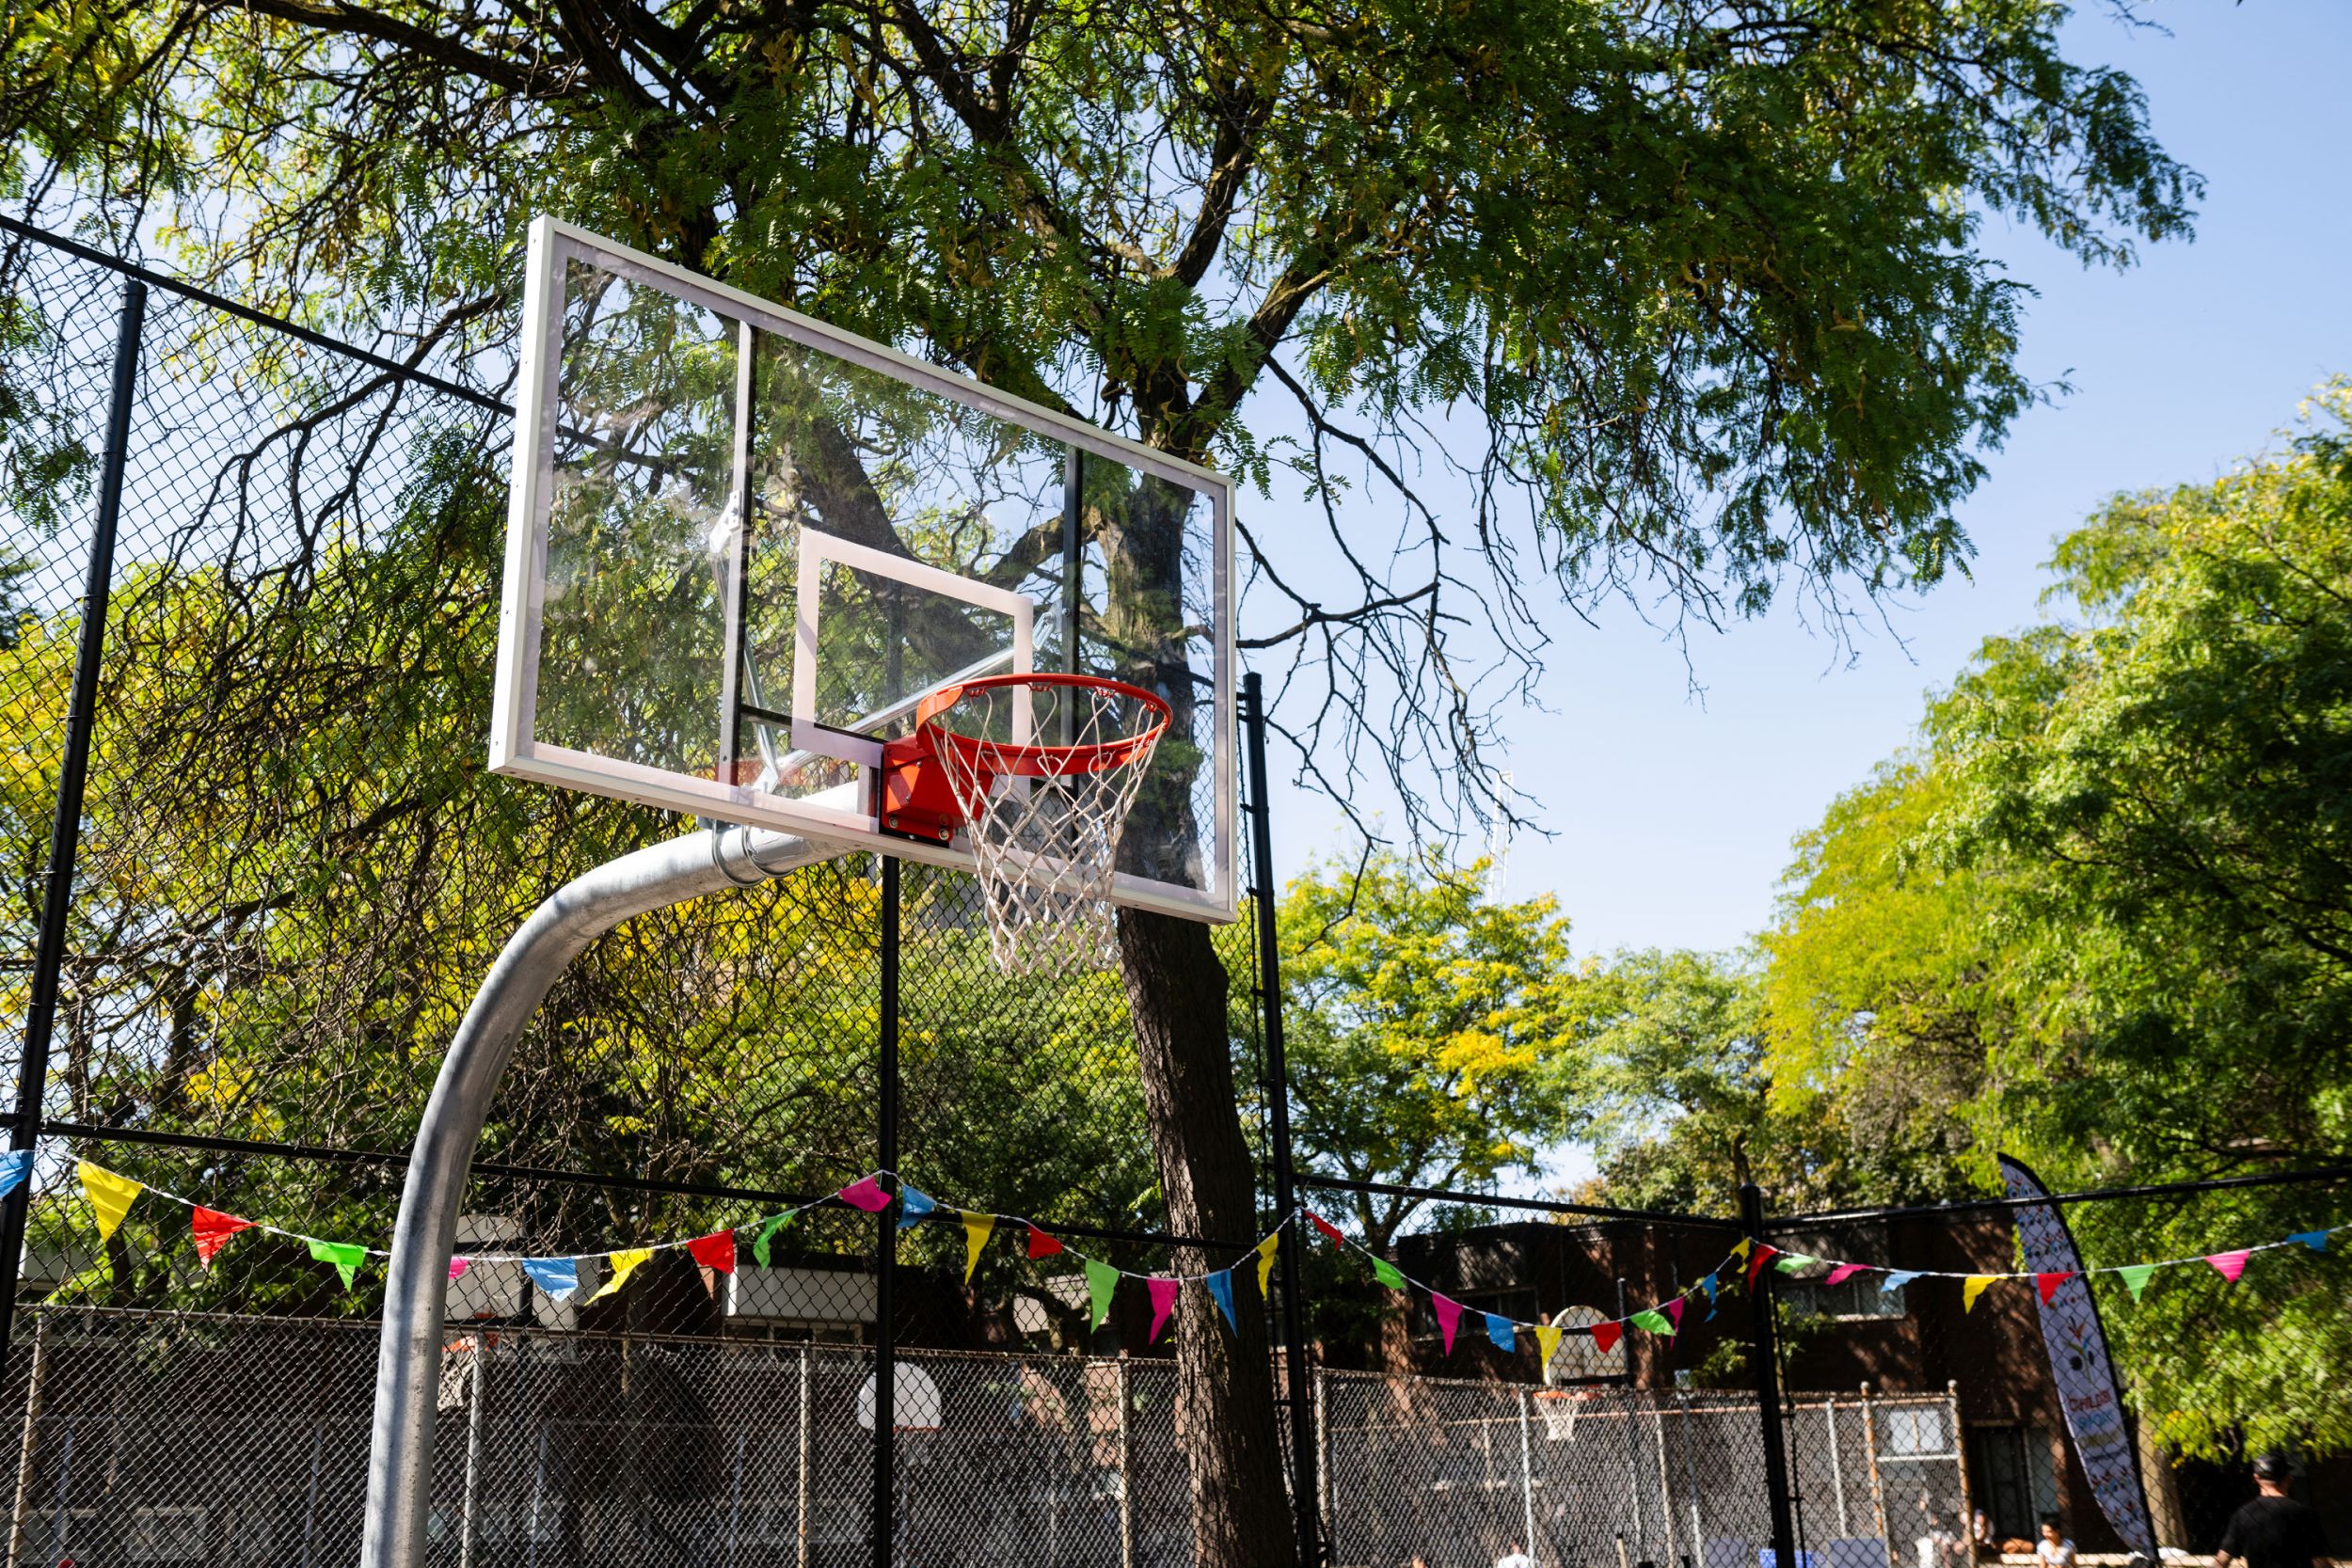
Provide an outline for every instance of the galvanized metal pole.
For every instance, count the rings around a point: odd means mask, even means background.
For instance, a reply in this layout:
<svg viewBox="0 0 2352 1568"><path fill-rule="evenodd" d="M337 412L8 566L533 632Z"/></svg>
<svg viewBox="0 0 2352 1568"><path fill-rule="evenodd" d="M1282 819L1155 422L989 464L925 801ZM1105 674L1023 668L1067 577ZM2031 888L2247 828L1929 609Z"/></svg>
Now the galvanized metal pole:
<svg viewBox="0 0 2352 1568"><path fill-rule="evenodd" d="M1777 1568L1798 1568L1782 1416L1773 1304L1773 1269L1766 1267L1757 1271L1750 1303L1752 1319L1752 1353L1766 1473L1770 1522ZM1741 1214L1750 1239L1760 1245L1765 1227L1760 1189L1753 1181L1740 1187Z"/></svg>
<svg viewBox="0 0 2352 1568"><path fill-rule="evenodd" d="M1246 738L1252 823L1257 957L1263 1021L1265 1083L1270 1098L1276 1205L1280 1222L1288 1222L1296 1212L1279 971L1262 678L1254 671L1244 676L1241 706ZM1310 1568L1320 1560L1317 1470L1305 1331L1300 1312L1300 1273L1295 1234L1278 1254L1282 1281L1281 1323L1287 1354L1287 1388L1292 1418L1293 1492L1299 1565Z"/></svg>
<svg viewBox="0 0 2352 1568"><path fill-rule="evenodd" d="M468 1441L461 1502L459 1568L472 1568L478 1533L478 1511L483 1443L482 1425L487 1348L483 1332L477 1331L472 1338L473 1361L469 1397Z"/></svg>
<svg viewBox="0 0 2352 1568"><path fill-rule="evenodd" d="M876 1295L874 1436L874 1491L871 1498L874 1568L892 1568L896 1531L895 1385L896 1354L893 1298L898 1199L895 1195L904 1184L894 1180L898 1161L900 863L895 856L883 856L881 866L878 1157L882 1168L894 1174L892 1202L878 1214Z"/></svg>
<svg viewBox="0 0 2352 1568"><path fill-rule="evenodd" d="M73 878L94 728L101 666L148 289L144 281L126 281L113 367L107 430L87 565L77 651L46 866L41 915L30 979L9 1148L18 1151L33 1148L40 1132L47 1074L73 889ZM32 1184L28 1178L0 1206L0 1367L11 1344L13 1312Z"/></svg>

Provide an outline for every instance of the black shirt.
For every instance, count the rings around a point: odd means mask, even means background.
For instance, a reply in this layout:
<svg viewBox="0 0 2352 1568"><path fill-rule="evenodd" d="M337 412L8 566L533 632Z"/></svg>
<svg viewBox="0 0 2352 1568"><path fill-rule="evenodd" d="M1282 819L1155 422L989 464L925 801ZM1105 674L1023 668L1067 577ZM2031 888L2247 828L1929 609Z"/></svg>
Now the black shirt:
<svg viewBox="0 0 2352 1568"><path fill-rule="evenodd" d="M2308 1505L2288 1497L2263 1496L2246 1503L2233 1513L2220 1543L2220 1550L2246 1560L2249 1568L2308 1568L2313 1560L2328 1555L2328 1542L2318 1513Z"/></svg>

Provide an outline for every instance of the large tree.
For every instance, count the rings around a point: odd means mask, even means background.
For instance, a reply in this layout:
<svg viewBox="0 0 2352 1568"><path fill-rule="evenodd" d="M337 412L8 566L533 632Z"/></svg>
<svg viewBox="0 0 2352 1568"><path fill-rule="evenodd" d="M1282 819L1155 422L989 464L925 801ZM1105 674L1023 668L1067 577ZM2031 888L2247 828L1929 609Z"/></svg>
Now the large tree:
<svg viewBox="0 0 2352 1568"><path fill-rule="evenodd" d="M1847 594L1935 580L1966 555L1950 510L2032 388L2014 367L2018 288L1974 246L1980 214L2007 212L2091 261L2185 229L2196 182L2154 145L2134 84L2059 54L2060 6L2042 0L1497 0L924 5L915 0L72 0L9 4L0 54L1 179L31 208L57 197L119 241L162 229L207 276L342 329L405 333L407 349L496 380L522 214L545 208L1177 452L1264 479L1292 465L1333 534L1328 551L1250 519L1262 623L1249 640L1306 683L1287 708L1316 772L1390 768L1417 816L1513 809L1486 757L1497 697L1527 688L1561 599L1648 583L1682 612L1757 611L1787 580L1837 611ZM1247 1234L1251 1196L1231 1100L1217 959L1200 927L1135 915L1121 923L1148 1104L1175 1228L1198 1236ZM1206 1434L1189 1444L1212 1556L1279 1561L1282 1507L1263 1358L1186 1325L1179 1347ZM1441 515L1422 478L1450 462L1473 499Z"/></svg>
<svg viewBox="0 0 2352 1568"><path fill-rule="evenodd" d="M1795 1115L1815 1101L1940 1082L1936 1096L1975 1137L1979 1174L2006 1148L2067 1186L2258 1174L2352 1158L2352 861L2344 820L2352 743L2352 388L2327 388L2291 445L2211 483L2118 498L2057 548L2062 618L1991 641L1931 711L1916 751L1840 802L1804 846L1771 949L1774 1086ZM2340 1282L2296 1255L2267 1254L2231 1293L2226 1312L2192 1282L2118 1301L2110 1320L2135 1401L2169 1443L2203 1454L2285 1442L2352 1448L2352 1400L2308 1370L2352 1355ZM2219 1192L2194 1202L2087 1205L2070 1216L2094 1262L2194 1256L2344 1220L2341 1187L2295 1185Z"/></svg>

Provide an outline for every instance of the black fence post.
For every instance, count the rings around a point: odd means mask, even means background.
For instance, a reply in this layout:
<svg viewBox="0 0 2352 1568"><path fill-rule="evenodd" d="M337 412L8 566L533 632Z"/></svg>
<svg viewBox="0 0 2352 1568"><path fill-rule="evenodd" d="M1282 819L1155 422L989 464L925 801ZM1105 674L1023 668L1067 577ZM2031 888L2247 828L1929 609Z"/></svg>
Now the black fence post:
<svg viewBox="0 0 2352 1568"><path fill-rule="evenodd" d="M1749 1295L1752 1317L1752 1346L1763 1450L1775 1568L1798 1568L1778 1370L1773 1289L1774 1270L1768 1264L1756 1271L1756 1283ZM1763 1245L1764 1219L1760 1189L1751 1181L1740 1187L1741 1213L1749 1240L1757 1246Z"/></svg>
<svg viewBox="0 0 2352 1568"><path fill-rule="evenodd" d="M1259 997L1263 1007L1265 1081L1271 1102L1270 1123L1276 1205L1279 1219L1288 1222L1296 1212L1279 958L1262 679L1252 672L1244 676L1242 700L1251 812ZM1292 1436L1293 1494L1299 1564L1307 1568L1322 1560L1311 1372L1301 1312L1297 1232L1279 1251L1282 1288L1281 1327L1285 1345Z"/></svg>
<svg viewBox="0 0 2352 1568"><path fill-rule="evenodd" d="M108 422L50 847L46 864L41 918L30 983L9 1148L18 1151L32 1149L40 1134L47 1072L72 902L119 521L148 289L144 281L126 281L113 368ZM22 1253L33 1184L30 1173L0 1207L0 1362L9 1347Z"/></svg>
<svg viewBox="0 0 2352 1568"><path fill-rule="evenodd" d="M893 1568L897 1519L894 1282L901 1183L897 1180L898 1102L900 863L895 856L883 856L881 863L878 1159L882 1169L892 1174L892 1200L878 1215L875 1311L874 1490L872 1499L873 1560L876 1568Z"/></svg>

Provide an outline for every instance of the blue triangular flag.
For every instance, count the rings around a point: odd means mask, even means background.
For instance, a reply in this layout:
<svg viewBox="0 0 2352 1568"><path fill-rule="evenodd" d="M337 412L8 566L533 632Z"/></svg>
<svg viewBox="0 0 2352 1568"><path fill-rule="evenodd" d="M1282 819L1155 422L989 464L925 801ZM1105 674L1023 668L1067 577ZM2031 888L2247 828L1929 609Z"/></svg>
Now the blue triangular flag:
<svg viewBox="0 0 2352 1568"><path fill-rule="evenodd" d="M899 1188L901 1212L897 1227L901 1229L909 1228L937 1208L936 1202L913 1185L900 1181Z"/></svg>
<svg viewBox="0 0 2352 1568"><path fill-rule="evenodd" d="M27 1149L0 1153L0 1197L4 1197L25 1180L29 1172L34 1150Z"/></svg>
<svg viewBox="0 0 2352 1568"><path fill-rule="evenodd" d="M1895 1271L1890 1273L1882 1282L1880 1288L1883 1293L1894 1293L1899 1291L1905 1285L1922 1276L1920 1272Z"/></svg>
<svg viewBox="0 0 2352 1568"><path fill-rule="evenodd" d="M1233 1303L1232 1269L1208 1274L1203 1283L1233 1332L1237 1335L1238 1327Z"/></svg>
<svg viewBox="0 0 2352 1568"><path fill-rule="evenodd" d="M528 1278L553 1300L560 1302L567 1298L579 1289L578 1258L528 1259L521 1261Z"/></svg>
<svg viewBox="0 0 2352 1568"><path fill-rule="evenodd" d="M1485 1315L1486 1333L1490 1342L1502 1351L1511 1352L1516 1351L1516 1327L1512 1320L1489 1313Z"/></svg>
<svg viewBox="0 0 2352 1568"><path fill-rule="evenodd" d="M1719 1288L1718 1275L1714 1273L1709 1273L1699 1281L1699 1288L1704 1290L1709 1304L1708 1320L1715 1315Z"/></svg>
<svg viewBox="0 0 2352 1568"><path fill-rule="evenodd" d="M2327 1251L2328 1232L2325 1230L2314 1230L2293 1234L2286 1239L2292 1243L2299 1243L2313 1251ZM0 1186L0 1196L14 1185L11 1180L6 1186Z"/></svg>

